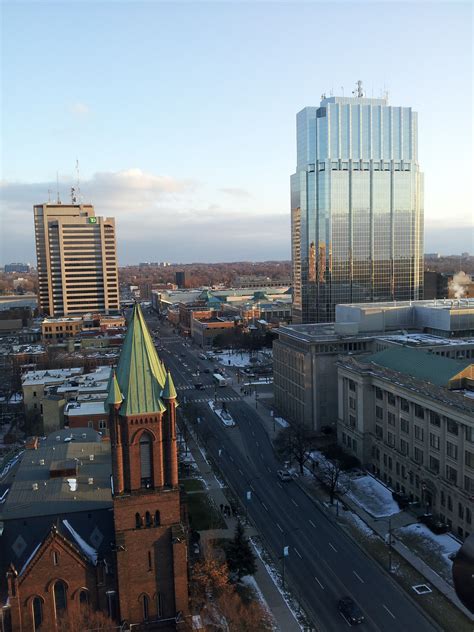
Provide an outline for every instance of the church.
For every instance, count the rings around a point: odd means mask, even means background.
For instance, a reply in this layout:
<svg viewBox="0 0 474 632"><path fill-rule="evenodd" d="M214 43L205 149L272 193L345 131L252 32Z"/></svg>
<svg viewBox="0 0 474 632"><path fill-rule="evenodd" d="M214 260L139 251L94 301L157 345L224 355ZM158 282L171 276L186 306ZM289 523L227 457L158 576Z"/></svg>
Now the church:
<svg viewBox="0 0 474 632"><path fill-rule="evenodd" d="M188 569L186 512L179 488L176 425L177 394L171 377L158 356L140 308L135 305L116 369L111 373L105 405L109 415L110 442L91 428L58 431L43 439L30 442L0 490L0 632L59 632L64 621L78 620L84 611L100 611L125 629L150 631L179 629L188 617Z"/></svg>

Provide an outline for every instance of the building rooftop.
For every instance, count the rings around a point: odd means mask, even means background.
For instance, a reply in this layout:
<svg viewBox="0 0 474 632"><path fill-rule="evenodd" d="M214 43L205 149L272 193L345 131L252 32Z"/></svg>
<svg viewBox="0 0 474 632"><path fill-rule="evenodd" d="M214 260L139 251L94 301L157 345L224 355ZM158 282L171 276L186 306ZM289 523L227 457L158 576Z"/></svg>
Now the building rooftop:
<svg viewBox="0 0 474 632"><path fill-rule="evenodd" d="M29 371L24 374L22 378L22 386L38 384L52 384L56 382L62 382L69 378L81 375L83 372L83 368L69 368L65 369L53 369L34 371Z"/></svg>
<svg viewBox="0 0 474 632"><path fill-rule="evenodd" d="M23 451L15 477L4 502L0 507L0 520L45 516L112 507L111 486L111 466L110 443L101 440L101 435L89 428L71 430L61 430L53 433L39 443L38 449ZM77 474L65 477L51 477L51 469L54 463L73 461L77 463Z"/></svg>
<svg viewBox="0 0 474 632"><path fill-rule="evenodd" d="M69 417L79 416L86 415L100 415L104 416L104 399L92 401L83 401L69 402L66 406L65 410L65 414Z"/></svg>
<svg viewBox="0 0 474 632"><path fill-rule="evenodd" d="M404 348L390 348L368 356L364 356L364 362L373 363L384 367L431 383L435 385L447 387L450 381L472 364L472 360L456 360L433 354L428 353L421 349Z"/></svg>

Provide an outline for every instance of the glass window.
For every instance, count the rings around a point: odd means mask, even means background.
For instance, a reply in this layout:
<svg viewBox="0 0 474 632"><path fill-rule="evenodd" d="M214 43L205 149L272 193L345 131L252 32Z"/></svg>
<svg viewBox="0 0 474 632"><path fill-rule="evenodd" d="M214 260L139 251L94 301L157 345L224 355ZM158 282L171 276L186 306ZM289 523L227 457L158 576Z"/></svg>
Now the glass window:
<svg viewBox="0 0 474 632"><path fill-rule="evenodd" d="M62 616L62 613L66 610L67 606L67 593L66 584L62 580L58 580L54 585L54 598L56 615L58 618Z"/></svg>
<svg viewBox="0 0 474 632"><path fill-rule="evenodd" d="M33 632L38 632L42 626L43 618L43 602L41 598L37 596L35 596L32 603L33 617Z"/></svg>
<svg viewBox="0 0 474 632"><path fill-rule="evenodd" d="M400 419L400 425L401 431L407 434L409 433L409 421L406 419L402 417Z"/></svg>
<svg viewBox="0 0 474 632"><path fill-rule="evenodd" d="M382 400L383 398L383 390L377 387L375 389L376 398Z"/></svg>
<svg viewBox="0 0 474 632"><path fill-rule="evenodd" d="M436 450L439 450L440 448L440 437L437 435L433 433L430 433L430 447Z"/></svg>
<svg viewBox="0 0 474 632"><path fill-rule="evenodd" d="M423 462L423 451L420 449L416 447L414 449L414 459L417 463L422 464Z"/></svg>
<svg viewBox="0 0 474 632"><path fill-rule="evenodd" d="M458 423L450 419L447 419L447 432L456 436L457 436L459 431L459 427Z"/></svg>
<svg viewBox="0 0 474 632"><path fill-rule="evenodd" d="M390 412L388 412L387 415L387 420L389 425L395 426L396 424L396 418L394 413Z"/></svg>
<svg viewBox="0 0 474 632"><path fill-rule="evenodd" d="M432 456L430 456L429 462L429 466L430 470L438 474L440 470L440 463L438 459Z"/></svg>
<svg viewBox="0 0 474 632"><path fill-rule="evenodd" d="M151 486L152 472L152 442L150 434L144 431L140 438L140 455L141 477L141 486L146 488Z"/></svg>
<svg viewBox="0 0 474 632"><path fill-rule="evenodd" d="M147 595L143 595L142 599L143 615L143 620L146 621L149 619L149 599Z"/></svg>
<svg viewBox="0 0 474 632"><path fill-rule="evenodd" d="M84 589L80 591L79 596L79 602L81 606L85 606L89 605L89 594L87 590Z"/></svg>
<svg viewBox="0 0 474 632"><path fill-rule="evenodd" d="M467 451L465 451L465 464L469 467L474 468L474 453Z"/></svg>
<svg viewBox="0 0 474 632"><path fill-rule="evenodd" d="M446 455L455 460L457 460L458 454L458 446L448 441L446 443Z"/></svg>
<svg viewBox="0 0 474 632"><path fill-rule="evenodd" d="M448 465L446 465L446 476L447 480L456 485L457 483L457 470L454 468Z"/></svg>
<svg viewBox="0 0 474 632"><path fill-rule="evenodd" d="M376 418L379 419L383 419L383 408L376 406Z"/></svg>
<svg viewBox="0 0 474 632"><path fill-rule="evenodd" d="M433 411L430 411L430 424L436 426L436 427L440 427L441 421L440 415L437 413Z"/></svg>
<svg viewBox="0 0 474 632"><path fill-rule="evenodd" d="M414 434L416 439L420 441L423 441L423 436L424 434L423 429L422 427L415 424L414 427Z"/></svg>
<svg viewBox="0 0 474 632"><path fill-rule="evenodd" d="M408 453L408 446L409 446L408 442L402 439L400 441L400 450L403 455L407 455Z"/></svg>
<svg viewBox="0 0 474 632"><path fill-rule="evenodd" d="M424 419L424 408L421 406L417 404L415 404L414 408L415 416L421 419Z"/></svg>
<svg viewBox="0 0 474 632"><path fill-rule="evenodd" d="M388 404L394 406L395 406L396 400L394 394L390 392L387 393Z"/></svg>

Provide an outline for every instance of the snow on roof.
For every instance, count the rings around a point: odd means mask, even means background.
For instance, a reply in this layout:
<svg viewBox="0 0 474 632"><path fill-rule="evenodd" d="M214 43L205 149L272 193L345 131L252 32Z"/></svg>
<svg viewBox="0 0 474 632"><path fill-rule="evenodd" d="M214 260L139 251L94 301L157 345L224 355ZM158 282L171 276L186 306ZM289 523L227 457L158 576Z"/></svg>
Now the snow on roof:
<svg viewBox="0 0 474 632"><path fill-rule="evenodd" d="M84 540L74 529L67 520L61 521L71 534L79 547L85 556L95 565L97 564L98 555L97 551Z"/></svg>
<svg viewBox="0 0 474 632"><path fill-rule="evenodd" d="M31 554L25 562L19 574L21 576L28 566L40 547L42 543L43 542L39 542L32 552Z"/></svg>
<svg viewBox="0 0 474 632"><path fill-rule="evenodd" d="M65 413L69 417L84 415L95 415L99 414L104 415L104 398L96 401L91 401L71 402L67 405Z"/></svg>

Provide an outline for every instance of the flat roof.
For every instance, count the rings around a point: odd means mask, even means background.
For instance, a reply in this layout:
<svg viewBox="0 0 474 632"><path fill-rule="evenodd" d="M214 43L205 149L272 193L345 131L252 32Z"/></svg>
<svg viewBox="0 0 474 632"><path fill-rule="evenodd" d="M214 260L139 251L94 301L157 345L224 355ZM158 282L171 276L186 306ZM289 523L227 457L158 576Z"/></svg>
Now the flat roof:
<svg viewBox="0 0 474 632"><path fill-rule="evenodd" d="M69 417L79 416L84 415L97 415L101 414L104 415L106 414L104 406L105 397L104 399L95 401L90 401L70 402L66 405L65 414Z"/></svg>
<svg viewBox="0 0 474 632"><path fill-rule="evenodd" d="M83 368L68 368L66 369L53 369L33 371L29 371L24 374L22 378L22 385L28 385L61 382L70 377L82 375L83 371Z"/></svg>
<svg viewBox="0 0 474 632"><path fill-rule="evenodd" d="M440 310L467 309L474 310L474 298L462 298L460 299L434 299L424 300L402 301L375 302L367 303L340 304L345 307L359 308L362 310L376 311L381 309L386 310L403 308L408 307L422 307Z"/></svg>
<svg viewBox="0 0 474 632"><path fill-rule="evenodd" d="M0 507L0 519L6 520L87 511L112 507L112 502L110 478L112 469L111 465L110 442L101 440L100 434L89 428L63 430L52 433L44 440L40 441L38 450L25 450L21 456L14 480L5 501ZM74 460L78 465L77 476L53 478L49 477L53 462Z"/></svg>

